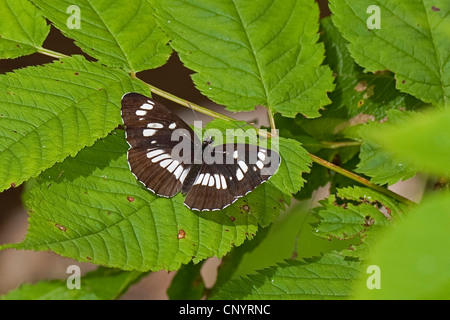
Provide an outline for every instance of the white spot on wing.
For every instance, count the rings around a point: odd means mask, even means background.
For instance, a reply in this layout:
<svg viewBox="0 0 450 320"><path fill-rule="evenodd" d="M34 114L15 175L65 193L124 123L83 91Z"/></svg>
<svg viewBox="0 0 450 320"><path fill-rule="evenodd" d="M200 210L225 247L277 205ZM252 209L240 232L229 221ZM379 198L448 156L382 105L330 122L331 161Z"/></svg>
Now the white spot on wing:
<svg viewBox="0 0 450 320"><path fill-rule="evenodd" d="M238 168L236 172L236 176L239 181L241 181L244 177L243 172Z"/></svg>
<svg viewBox="0 0 450 320"><path fill-rule="evenodd" d="M256 162L256 166L260 169L262 169L264 166L264 164L260 161L259 160Z"/></svg>
<svg viewBox="0 0 450 320"><path fill-rule="evenodd" d="M143 132L143 136L147 137L149 136L153 136L156 132L158 130L150 129L144 129Z"/></svg>
<svg viewBox="0 0 450 320"><path fill-rule="evenodd" d="M169 159L167 159L162 161L161 160L160 165L161 167L165 168L171 163L172 163L173 160Z"/></svg>
<svg viewBox="0 0 450 320"><path fill-rule="evenodd" d="M176 123L174 122L169 125L169 129L175 129L176 127Z"/></svg>
<svg viewBox="0 0 450 320"><path fill-rule="evenodd" d="M150 123L146 125L148 126L146 127L151 128L163 128L163 125L159 123Z"/></svg>
<svg viewBox="0 0 450 320"><path fill-rule="evenodd" d="M201 175L197 176L197 178L194 183L194 185L196 185L200 183L201 183L202 180L204 176L204 174L199 174Z"/></svg>
<svg viewBox="0 0 450 320"><path fill-rule="evenodd" d="M152 160L153 163L158 162L164 159L170 158L172 157L168 154L162 154L158 156L157 156L154 158Z"/></svg>
<svg viewBox="0 0 450 320"><path fill-rule="evenodd" d="M148 101L149 103L144 103L143 106L142 104L140 108L146 110L152 110L153 108L153 102L149 101ZM152 104L149 104L150 102Z"/></svg>
<svg viewBox="0 0 450 320"><path fill-rule="evenodd" d="M239 162L238 160L238 164L242 171L245 173L248 171L248 167L244 161L240 160Z"/></svg>
<svg viewBox="0 0 450 320"><path fill-rule="evenodd" d="M263 161L264 161L266 157L264 153L260 151L259 153L258 151L258 158Z"/></svg>
<svg viewBox="0 0 450 320"><path fill-rule="evenodd" d="M185 169L181 175L180 179L179 179L181 183L184 183L184 181L189 171L189 169Z"/></svg>
<svg viewBox="0 0 450 320"><path fill-rule="evenodd" d="M142 116L146 115L147 111L143 110L136 110L135 114L138 116Z"/></svg>
<svg viewBox="0 0 450 320"><path fill-rule="evenodd" d="M180 163L176 160L175 160L169 165L171 166L167 167L167 169L171 174L174 171L179 164Z"/></svg>
<svg viewBox="0 0 450 320"><path fill-rule="evenodd" d="M219 189L221 188L221 183L220 178L218 174L214 174L215 182L216 184L216 188Z"/></svg>
<svg viewBox="0 0 450 320"><path fill-rule="evenodd" d="M220 175L221 183L222 190L223 189L227 189L227 185L225 177L222 175Z"/></svg>
<svg viewBox="0 0 450 320"><path fill-rule="evenodd" d="M183 167L180 165L179 165L176 170L175 170L173 174L174 174L176 179L180 179L179 178L181 175L183 171Z"/></svg>
<svg viewBox="0 0 450 320"><path fill-rule="evenodd" d="M208 173L207 172L204 176L204 177L202 181L202 185L207 185L209 181L210 174Z"/></svg>
<svg viewBox="0 0 450 320"><path fill-rule="evenodd" d="M215 183L215 181L214 176L210 176L208 184L208 186L212 187Z"/></svg>
<svg viewBox="0 0 450 320"><path fill-rule="evenodd" d="M147 158L149 158L149 159L154 157L163 153L164 151L160 149L156 149L156 150L151 151L147 153Z"/></svg>
<svg viewBox="0 0 450 320"><path fill-rule="evenodd" d="M236 149L233 153L233 158L236 159L238 158L238 152Z"/></svg>

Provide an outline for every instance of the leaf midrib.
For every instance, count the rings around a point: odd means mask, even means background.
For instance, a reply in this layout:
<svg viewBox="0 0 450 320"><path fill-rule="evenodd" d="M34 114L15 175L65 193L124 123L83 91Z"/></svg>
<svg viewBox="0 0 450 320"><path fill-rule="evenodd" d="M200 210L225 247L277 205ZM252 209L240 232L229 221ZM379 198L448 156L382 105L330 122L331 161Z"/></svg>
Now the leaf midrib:
<svg viewBox="0 0 450 320"><path fill-rule="evenodd" d="M268 103L268 90L263 79L262 72L259 61L258 62L257 54L255 51L254 46L251 40L246 27L245 26L243 20L234 0L232 0L237 16L239 20L238 21L242 27L243 30L247 40L250 50L251 53L258 70L258 77L259 77L266 96L265 98L267 105Z"/></svg>

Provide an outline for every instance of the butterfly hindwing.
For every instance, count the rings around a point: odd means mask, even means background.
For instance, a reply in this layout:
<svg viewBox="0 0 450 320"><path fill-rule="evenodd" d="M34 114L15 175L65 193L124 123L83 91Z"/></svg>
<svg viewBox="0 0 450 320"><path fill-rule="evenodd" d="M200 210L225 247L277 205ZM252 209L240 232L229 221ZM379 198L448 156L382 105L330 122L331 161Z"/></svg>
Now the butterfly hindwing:
<svg viewBox="0 0 450 320"><path fill-rule="evenodd" d="M186 196L185 203L190 209L203 211L204 210L221 210L254 189L263 182L267 180L275 173L280 163L280 158L278 154L271 150L254 145L240 144L225 144L212 148L212 151L215 155L221 155L222 159L219 163L203 163L197 177ZM216 159L221 157L217 156Z"/></svg>
<svg viewBox="0 0 450 320"><path fill-rule="evenodd" d="M194 134L193 130L182 120L178 116L171 112L158 102L140 94L136 93L128 93L122 97L122 106L121 110L124 123L126 127L126 135L127 141L130 146L128 153L128 162L131 170L136 177L149 189L158 195L166 197L172 197L180 191L184 179L188 173L191 166L191 162L187 163L182 162L179 158L175 159L172 156L172 150L179 142L179 140L172 141L172 133L177 129L187 134L191 140L192 149L195 143L200 143Z"/></svg>

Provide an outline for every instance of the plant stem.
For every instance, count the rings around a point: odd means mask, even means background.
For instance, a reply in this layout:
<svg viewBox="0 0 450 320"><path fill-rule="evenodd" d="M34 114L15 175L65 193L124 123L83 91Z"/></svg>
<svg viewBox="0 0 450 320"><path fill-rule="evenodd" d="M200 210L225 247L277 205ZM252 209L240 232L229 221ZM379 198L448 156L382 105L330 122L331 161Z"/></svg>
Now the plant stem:
<svg viewBox="0 0 450 320"><path fill-rule="evenodd" d="M37 47L37 52L51 57L59 59L62 58L67 58L70 56L65 55L65 54L53 51L45 48L39 47Z"/></svg>
<svg viewBox="0 0 450 320"><path fill-rule="evenodd" d="M407 205L413 205L416 203L388 189L372 183L368 180L358 175L344 169L334 164L314 155L309 153L310 156L314 162L349 178L376 191L395 199Z"/></svg>
<svg viewBox="0 0 450 320"><path fill-rule="evenodd" d="M228 121L236 120L234 119L206 108L200 106L196 104L180 98L174 95L164 91L147 83L145 83L150 89L152 93L156 94L167 99L179 104L193 109L194 110L211 117Z"/></svg>
<svg viewBox="0 0 450 320"><path fill-rule="evenodd" d="M321 140L320 145L322 148L331 149L336 149L344 147L355 146L360 146L362 142L358 141L322 141Z"/></svg>
<svg viewBox="0 0 450 320"><path fill-rule="evenodd" d="M276 127L275 122L274 115L269 107L268 109L267 107L268 111L267 109L269 121L272 132L276 132Z"/></svg>

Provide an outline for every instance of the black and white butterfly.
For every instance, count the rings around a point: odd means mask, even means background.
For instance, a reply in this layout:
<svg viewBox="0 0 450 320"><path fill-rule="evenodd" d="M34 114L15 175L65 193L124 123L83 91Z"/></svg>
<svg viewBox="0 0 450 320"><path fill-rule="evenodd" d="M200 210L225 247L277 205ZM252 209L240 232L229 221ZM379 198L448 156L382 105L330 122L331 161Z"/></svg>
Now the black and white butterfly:
<svg viewBox="0 0 450 320"><path fill-rule="evenodd" d="M179 192L186 195L183 203L189 208L195 210L221 210L249 192L268 179L277 171L281 160L280 156L274 151L254 145L231 143L219 145L212 147L212 139L208 138L202 142L188 124L157 101L137 93L127 93L122 98L122 105L121 112L126 131L126 138L130 147L128 151L128 162L132 172L140 182L157 195L165 197L173 197ZM180 144L182 138L188 141L188 150L193 152L186 152L186 148L174 156L174 151ZM212 155L217 161L212 163L205 160L205 154ZM178 130L178 140L173 138L175 130Z"/></svg>

